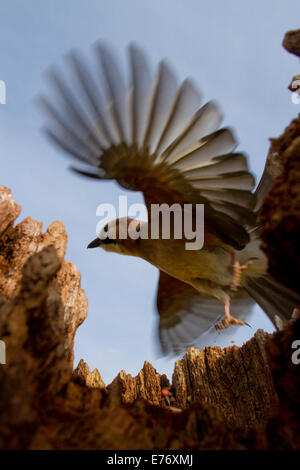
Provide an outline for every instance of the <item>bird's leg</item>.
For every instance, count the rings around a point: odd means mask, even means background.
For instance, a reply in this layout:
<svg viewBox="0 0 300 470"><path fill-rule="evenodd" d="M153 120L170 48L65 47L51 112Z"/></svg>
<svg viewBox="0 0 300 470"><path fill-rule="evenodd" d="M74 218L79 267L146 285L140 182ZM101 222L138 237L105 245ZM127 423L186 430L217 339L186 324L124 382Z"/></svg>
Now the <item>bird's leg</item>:
<svg viewBox="0 0 300 470"><path fill-rule="evenodd" d="M250 260L243 265L240 265L240 264L236 257L235 251L232 252L233 273L233 277L230 285L230 289L234 291L236 291L241 284L241 279L243 271L248 268L249 265L253 263L253 262L254 261Z"/></svg>
<svg viewBox="0 0 300 470"><path fill-rule="evenodd" d="M229 300L225 302L225 311L224 318L221 322L216 325L216 329L225 329L231 324L242 325L246 325L250 327L251 327L249 324L239 319L237 319L230 314L230 302Z"/></svg>
<svg viewBox="0 0 300 470"><path fill-rule="evenodd" d="M227 328L230 324L243 325L251 326L247 323L241 320L237 319L230 314L230 297L228 293L224 289L210 281L205 280L197 278L193 284L193 287L201 293L214 297L224 304L225 310L224 319L219 323L215 325L215 329L223 329Z"/></svg>

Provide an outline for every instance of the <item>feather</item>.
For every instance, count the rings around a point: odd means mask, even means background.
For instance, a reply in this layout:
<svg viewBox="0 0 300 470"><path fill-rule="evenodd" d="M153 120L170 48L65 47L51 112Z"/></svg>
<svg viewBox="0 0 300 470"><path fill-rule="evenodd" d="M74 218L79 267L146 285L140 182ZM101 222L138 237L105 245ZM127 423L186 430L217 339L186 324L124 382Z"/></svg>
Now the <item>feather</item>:
<svg viewBox="0 0 300 470"><path fill-rule="evenodd" d="M157 86L155 89L155 93L152 98L151 102L152 110L151 119L145 135L144 146L149 145L149 154L157 153L158 146L161 138L165 131L165 127L169 118L177 87L177 81L173 73L167 63L163 61L160 63L157 81Z"/></svg>
<svg viewBox="0 0 300 470"><path fill-rule="evenodd" d="M221 115L214 102L209 102L195 112L188 124L166 150L162 156L163 160L166 160L170 165L174 165L174 163L185 156L184 150L205 136L210 135L216 131L222 119Z"/></svg>
<svg viewBox="0 0 300 470"><path fill-rule="evenodd" d="M157 295L157 305L159 316L159 332L158 336L162 352L165 354L176 354L183 353L189 347L199 345L200 338L215 325L224 314L224 305L216 299L201 294L192 287L160 271L159 281ZM233 297L231 301L231 312L237 318L247 318L253 308L254 302L247 294L244 290L240 289Z"/></svg>
<svg viewBox="0 0 300 470"><path fill-rule="evenodd" d="M107 125L107 118L104 103L99 91L88 69L80 57L78 52L72 51L67 57L78 80L82 91L87 99L87 104L91 110L93 126L96 127L101 136L100 138L102 147L105 148L112 145L113 141L111 131Z"/></svg>
<svg viewBox="0 0 300 470"><path fill-rule="evenodd" d="M243 207L246 207L253 210L255 203L255 195L252 193L244 189L243 190L229 189L220 188L218 189L212 189L208 188L200 192L202 195L209 200L214 201L223 201L232 203L237 204Z"/></svg>
<svg viewBox="0 0 300 470"><path fill-rule="evenodd" d="M128 111L126 105L126 86L122 74L111 50L101 42L97 42L95 45L95 49L98 60L102 68L103 75L105 79L105 85L108 107L108 109L111 114L114 125L117 132L119 142L124 142L130 145L130 133L128 115Z"/></svg>
<svg viewBox="0 0 300 470"><path fill-rule="evenodd" d="M230 129L222 129L206 136L195 144L195 149L192 148L186 152L182 150L182 153L176 154L174 158L168 163L177 169L186 170L191 169L199 164L206 162L212 158L218 156L234 151L237 145L236 141Z"/></svg>
<svg viewBox="0 0 300 470"><path fill-rule="evenodd" d="M269 317L275 326L276 324L275 316L277 316L286 321L290 319L294 309L296 308L300 308L300 296L293 291L274 279L269 273L259 278L248 278L247 283L246 290L261 307Z"/></svg>
<svg viewBox="0 0 300 470"><path fill-rule="evenodd" d="M61 98L64 106L65 114L65 119L74 130L80 137L85 139L95 150L99 149L102 150L101 143L98 136L95 133L88 118L86 113L81 106L75 96L66 85L62 77L54 69L48 72L48 77Z"/></svg>
<svg viewBox="0 0 300 470"><path fill-rule="evenodd" d="M255 184L255 179L250 173L246 172L237 172L233 173L222 174L211 178L199 178L192 181L193 186L201 191L203 189L212 188L212 189L216 188L231 189L244 190L246 189L251 190Z"/></svg>
<svg viewBox="0 0 300 470"><path fill-rule="evenodd" d="M233 153L229 153L231 154L223 155L218 157L214 157L201 165L202 166L197 166L192 169L183 170L184 175L189 179L195 179L199 177L213 176L217 176L221 174L237 172L242 171L247 171L248 168L246 158L243 154Z"/></svg>
<svg viewBox="0 0 300 470"><path fill-rule="evenodd" d="M131 110L132 144L136 143L139 149L142 148L143 141L143 137L145 133L151 87L151 76L148 64L145 56L135 44L131 44L128 49L129 55L129 61L131 76Z"/></svg>
<svg viewBox="0 0 300 470"><path fill-rule="evenodd" d="M186 79L179 87L174 98L169 118L158 145L157 152L160 151L161 159L163 162L169 155L175 147L177 139L188 125L192 116L198 110L201 101L200 94L190 80Z"/></svg>
<svg viewBox="0 0 300 470"><path fill-rule="evenodd" d="M251 210L246 208L239 205L221 201L216 201L210 200L211 206L215 209L231 217L238 222L244 225L251 226L256 222L256 214Z"/></svg>

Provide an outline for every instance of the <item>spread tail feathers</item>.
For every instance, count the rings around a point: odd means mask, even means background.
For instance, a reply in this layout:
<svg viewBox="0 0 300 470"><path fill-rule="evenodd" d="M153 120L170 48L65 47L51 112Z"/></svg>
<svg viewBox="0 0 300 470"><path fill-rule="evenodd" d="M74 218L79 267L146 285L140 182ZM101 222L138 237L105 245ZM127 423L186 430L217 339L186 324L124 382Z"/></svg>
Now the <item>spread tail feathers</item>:
<svg viewBox="0 0 300 470"><path fill-rule="evenodd" d="M276 316L285 321L289 320L295 308L300 308L300 296L295 292L274 279L271 275L266 274L258 278L248 278L246 289L249 294L260 306L268 316L272 322L276 325Z"/></svg>

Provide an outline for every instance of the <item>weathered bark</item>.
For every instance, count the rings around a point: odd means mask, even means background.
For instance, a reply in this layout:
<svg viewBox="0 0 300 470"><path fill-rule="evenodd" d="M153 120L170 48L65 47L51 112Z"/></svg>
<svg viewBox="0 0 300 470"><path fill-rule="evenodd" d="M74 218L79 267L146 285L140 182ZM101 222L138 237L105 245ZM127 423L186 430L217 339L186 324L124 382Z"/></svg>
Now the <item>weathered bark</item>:
<svg viewBox="0 0 300 470"><path fill-rule="evenodd" d="M177 405L181 408L186 408L191 402L206 403L218 410L223 419L231 429L248 429L266 421L275 411L277 404L277 398L265 353L265 347L266 335L262 330L258 330L254 337L241 347L234 346L223 349L216 347L209 347L202 350L190 349L181 361L176 361L173 377L173 382L176 393Z"/></svg>
<svg viewBox="0 0 300 470"><path fill-rule="evenodd" d="M300 251L299 247L300 231L300 114L290 124L279 138L271 138L270 159L279 170L275 179L273 186L265 199L260 212L261 221L264 228L262 235L263 242L262 246L268 255L269 263L269 271L286 285L300 292ZM290 52L300 57L300 30L287 32L283 41L283 46ZM288 89L295 92L299 87L299 81L297 87L293 86L300 75L296 75Z"/></svg>
<svg viewBox="0 0 300 470"><path fill-rule="evenodd" d="M6 343L6 364L0 365L0 449L202 449L300 449L299 411L300 365L292 361L293 342L300 339L300 320L296 318L275 334L269 335L260 330L243 347L189 349L183 359L176 362L171 384L165 375L158 374L151 364L146 362L137 377L132 377L123 371L106 387L97 369L91 372L83 359L73 371L73 346L76 329L87 316L87 299L80 285L80 275L73 263L64 260L67 238L63 224L55 221L43 235L42 224L28 218L14 226L14 222L19 215L20 209L7 188L0 187L0 339ZM264 225L263 244L270 261L270 271L290 287L299 290L299 254L297 243L299 239L300 213L299 185L300 177L300 118L296 118L279 139L272 139L268 162L278 175L261 211L261 219ZM297 49L294 41L290 47L294 53ZM171 391L170 404L166 395L166 391Z"/></svg>
<svg viewBox="0 0 300 470"><path fill-rule="evenodd" d="M300 232L300 114L286 129L282 136L277 139L271 139L271 147L272 153L282 164L283 170L275 180L273 186L264 201L263 207L261 208L260 215L264 229L262 235L263 243L262 247L267 253L269 260L269 269L272 274L288 286L299 292L300 292L300 250L299 246Z"/></svg>
<svg viewBox="0 0 300 470"><path fill-rule="evenodd" d="M241 348L234 346L223 349L210 347L202 351L190 349L182 360L176 362L171 385L166 376L158 374L147 361L138 376L134 378L122 371L107 388L96 369L92 373L82 360L73 371L73 345L76 329L87 316L87 301L80 284L80 275L73 264L64 260L67 237L63 225L57 221L42 235L42 225L28 217L14 228L13 221L19 214L19 208L13 201L9 191L2 187L0 194L10 202L1 213L0 260L0 337L7 345L7 364L0 366L0 448L119 448L167 448L171 449L190 448L240 448L263 447L277 446L297 447L296 432L300 430L297 421L296 366L291 363L291 342L294 337L294 324L273 336L260 331ZM162 389L170 389L173 395L170 408L162 393ZM277 344L280 340L284 347L278 349ZM290 397L291 383L294 391ZM291 421L296 429L291 431ZM280 437L280 444L275 440Z"/></svg>
<svg viewBox="0 0 300 470"><path fill-rule="evenodd" d="M298 29L299 30L295 30L287 32L283 40L283 45L286 50L300 57L300 30Z"/></svg>

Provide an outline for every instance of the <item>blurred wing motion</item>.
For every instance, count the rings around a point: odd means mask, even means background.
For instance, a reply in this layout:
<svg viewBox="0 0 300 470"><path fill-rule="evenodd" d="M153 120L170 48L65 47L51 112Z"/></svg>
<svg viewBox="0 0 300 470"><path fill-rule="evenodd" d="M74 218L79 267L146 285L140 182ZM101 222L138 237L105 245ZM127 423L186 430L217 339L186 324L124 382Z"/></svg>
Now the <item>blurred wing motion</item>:
<svg viewBox="0 0 300 470"><path fill-rule="evenodd" d="M157 295L157 308L160 316L159 323L159 341L163 354L177 354L185 351L189 347L197 346L197 339L200 335L209 330L223 317L224 311L224 306L217 300L211 297L202 295L192 287L160 271L159 281ZM231 313L236 317L245 320L250 313L255 303L249 296L244 289L239 289L233 296L231 300Z"/></svg>
<svg viewBox="0 0 300 470"><path fill-rule="evenodd" d="M129 47L130 85L127 91L125 82L113 55L105 45L98 43L95 48L99 71L100 91L97 83L77 53L68 54L68 61L73 69L72 79L76 79L73 91L57 71L50 71L49 76L56 92L56 107L45 97L40 98L40 103L50 119L45 132L56 144L71 156L88 166L84 168L71 168L76 172L93 178L104 179L115 179L125 188L143 192L148 211L151 203L205 203L205 223L226 243L237 249L242 249L250 239L245 226L254 223L255 217L253 210L255 198L251 192L255 180L248 170L246 157L242 154L233 152L237 144L230 129L218 129L221 121L221 115L215 103L210 102L200 107L200 95L188 79L178 87L175 76L166 62L160 63L156 77L152 80L145 57L134 44Z"/></svg>
<svg viewBox="0 0 300 470"><path fill-rule="evenodd" d="M40 103L48 118L46 133L65 152L86 166L73 168L77 173L102 180L114 179L125 188L143 192L148 211L151 203L205 203L205 226L226 243L236 249L241 250L249 241L248 227L255 223L255 197L251 192L255 180L248 170L246 157L240 153L234 153L237 143L230 129L220 128L221 115L215 103L209 102L201 106L200 95L190 80L185 80L179 87L172 71L166 62L161 62L153 80L145 57L135 45L129 46L130 81L127 87L118 64L110 50L100 42L95 47L98 70L96 81L77 53L71 52L67 58L72 74L67 80L62 78L61 74L53 70L48 73L55 92L54 99L40 98ZM161 273L158 298L158 308L160 316L160 338L163 349L177 351L180 345L187 346L186 338L193 339L207 329L223 312L223 305L212 299L202 296L191 288L172 278L168 288ZM167 294L172 285L178 288L178 292ZM235 302L237 306L246 301L240 299ZM188 330L194 334L184 336ZM190 321L195 319L195 329ZM251 306L252 300L246 300Z"/></svg>

